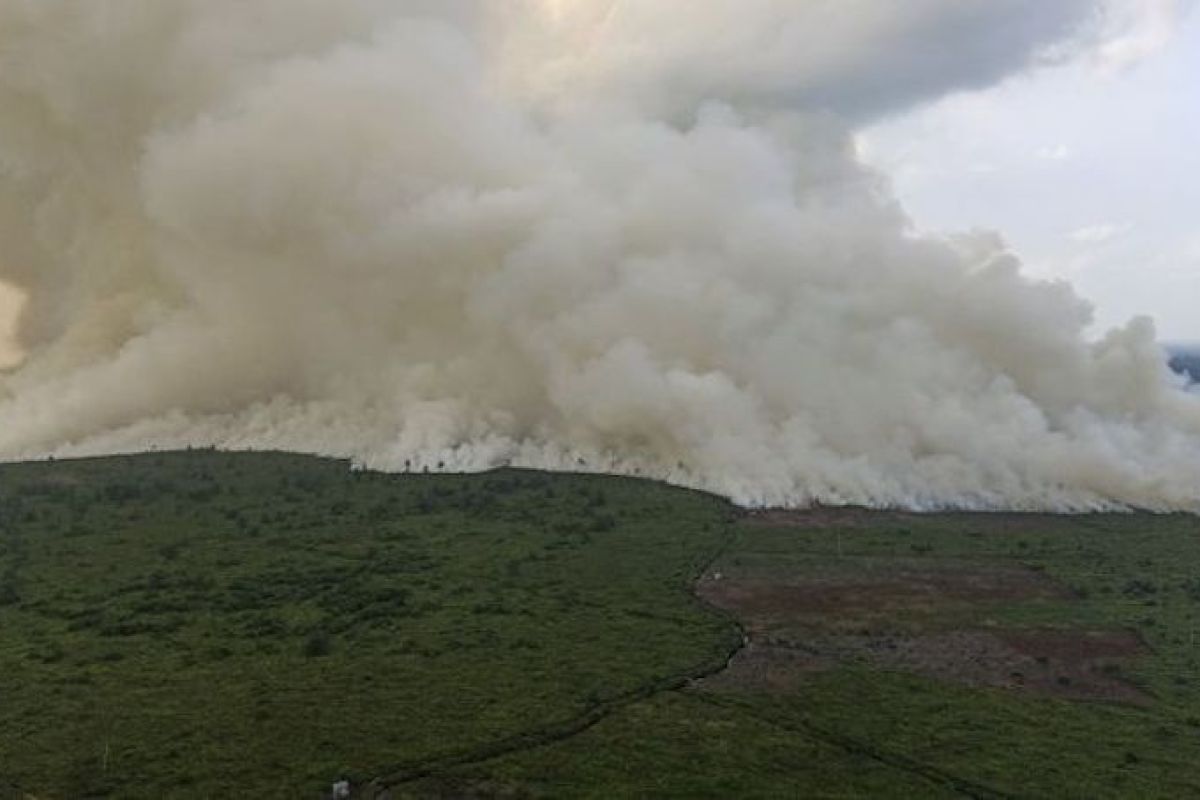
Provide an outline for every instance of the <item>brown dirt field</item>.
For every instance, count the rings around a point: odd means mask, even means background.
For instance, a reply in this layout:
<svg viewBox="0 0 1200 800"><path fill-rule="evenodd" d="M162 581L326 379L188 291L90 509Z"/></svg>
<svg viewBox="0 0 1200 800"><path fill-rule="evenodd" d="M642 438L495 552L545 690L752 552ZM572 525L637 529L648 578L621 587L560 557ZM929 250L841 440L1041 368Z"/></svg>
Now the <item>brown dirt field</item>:
<svg viewBox="0 0 1200 800"><path fill-rule="evenodd" d="M820 627L845 627L845 622L869 622L882 619L918 618L945 614L948 610L1027 600L1067 600L1073 596L1069 590L1036 571L1016 566L894 559L881 568L877 565L861 574L854 573L789 576L785 582L776 578L758 579L752 576L705 575L697 586L698 595L708 603L738 615L750 630L764 630L795 623Z"/></svg>
<svg viewBox="0 0 1200 800"><path fill-rule="evenodd" d="M1077 700L1095 700L1142 704L1147 696L1120 677L1120 663L1147 650L1139 636L1128 631L1002 630L976 621L986 608L1000 603L1039 600L1070 602L1072 593L1040 573L1012 565L900 560L857 573L843 570L816 575L789 575L786 579L709 573L696 586L700 598L735 615L748 631L748 644L726 671L704 682L707 689L789 692L811 672L830 669L842 663L865 663L883 669L906 671L949 682L1009 689Z"/></svg>

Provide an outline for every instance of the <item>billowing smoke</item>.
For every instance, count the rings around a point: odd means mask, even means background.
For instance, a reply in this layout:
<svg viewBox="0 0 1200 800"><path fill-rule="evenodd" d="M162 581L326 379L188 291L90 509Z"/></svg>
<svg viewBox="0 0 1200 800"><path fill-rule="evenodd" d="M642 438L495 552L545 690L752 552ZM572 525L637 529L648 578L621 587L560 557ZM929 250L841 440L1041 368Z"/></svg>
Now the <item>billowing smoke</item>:
<svg viewBox="0 0 1200 800"><path fill-rule="evenodd" d="M841 503L1069 509L1127 504L1155 508L1200 508L1200 399L1180 390L1146 320L1088 341L1089 308L1064 285L1031 283L993 235L938 240L916 236L882 178L855 158L854 126L951 91L987 85L1043 61L1095 46L1105 27L1101 0L704 0L0 0L0 279L27 296L18 329L24 361L0 380L0 457L68 455L190 445L292 449L347 456L374 468L478 469L504 463L647 474L724 493L744 503Z"/></svg>

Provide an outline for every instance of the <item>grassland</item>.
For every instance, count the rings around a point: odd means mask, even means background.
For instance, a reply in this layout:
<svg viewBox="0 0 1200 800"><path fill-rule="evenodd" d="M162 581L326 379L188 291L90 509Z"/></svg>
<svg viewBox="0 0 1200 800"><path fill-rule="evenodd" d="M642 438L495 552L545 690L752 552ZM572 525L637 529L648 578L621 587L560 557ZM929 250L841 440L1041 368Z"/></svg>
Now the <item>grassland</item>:
<svg viewBox="0 0 1200 800"><path fill-rule="evenodd" d="M728 681L713 680L633 706L568 742L458 771L414 790L413 796L471 792L572 796L841 797L1200 797L1200 656L1194 633L1200 598L1200 521L1188 516L1102 515L1067 517L1029 515L916 515L862 512L846 515L795 515L766 525L749 518L736 526L734 538L709 575L742 585L733 593L746 600L753 585L811 589L813 577L830 593L856 588L847 609L811 601L753 608L745 620L753 640L853 637L855 641L936 640L939 631L971 629L1004 634L1034 632L1085 644L1098 634L1120 632L1141 645L1117 658L1081 663L1069 653L1030 652L1026 670L1050 670L1052 692L1039 691L1034 680L994 686L960 662L961 680L945 669L932 676L879 661L862 645L832 663L769 664L774 676L736 675ZM1025 570L1058 591L984 591L971 599L912 577L964 573L974 578L1015 569ZM1136 694L1117 701L1076 698L1067 667L1096 670L1095 681L1119 681ZM922 603L907 602L895 588L916 584ZM969 650L956 655L963 662L979 656ZM835 576L858 576L849 584Z"/></svg>
<svg viewBox="0 0 1200 800"><path fill-rule="evenodd" d="M196 453L0 467L0 779L27 792L53 797L114 796L314 796L336 777L393 773L573 719L598 705L661 679L724 662L731 635L728 622L707 612L687 591L688 581L721 542L728 508L711 498L634 481L502 472L480 477L389 476L352 472L342 463L278 455Z"/></svg>
<svg viewBox="0 0 1200 800"><path fill-rule="evenodd" d="M338 776L353 780L359 797L674 797L1200 796L1200 656L1194 635L1200 607L1200 520L1184 516L918 515L856 512L746 516L716 498L637 480L504 470L480 476L386 475L350 471L345 463L296 456L197 452L0 467L0 797L319 797Z"/></svg>

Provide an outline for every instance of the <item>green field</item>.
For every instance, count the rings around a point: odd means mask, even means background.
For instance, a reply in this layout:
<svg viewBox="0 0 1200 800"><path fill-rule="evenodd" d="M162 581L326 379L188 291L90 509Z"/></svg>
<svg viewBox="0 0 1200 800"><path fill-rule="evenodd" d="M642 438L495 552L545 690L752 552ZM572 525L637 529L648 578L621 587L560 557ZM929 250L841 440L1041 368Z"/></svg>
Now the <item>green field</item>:
<svg viewBox="0 0 1200 800"><path fill-rule="evenodd" d="M345 463L299 456L194 452L0 467L0 797L319 797L340 776L353 780L358 797L824 797L885 796L1200 797L1200 678L1194 628L1200 605L1200 521L1193 517L1133 515L1054 516L872 513L748 517L717 498L639 480L503 470L478 476L388 475L351 471Z"/></svg>

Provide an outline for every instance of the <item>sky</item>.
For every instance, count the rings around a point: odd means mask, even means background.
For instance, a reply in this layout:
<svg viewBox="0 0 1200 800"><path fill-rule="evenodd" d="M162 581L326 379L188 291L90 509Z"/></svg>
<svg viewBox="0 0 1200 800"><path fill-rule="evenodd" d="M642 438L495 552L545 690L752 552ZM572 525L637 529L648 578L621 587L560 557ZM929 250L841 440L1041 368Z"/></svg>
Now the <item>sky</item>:
<svg viewBox="0 0 1200 800"><path fill-rule="evenodd" d="M870 126L859 134L860 155L889 175L898 196L917 227L925 231L953 231L978 228L999 231L1035 277L1066 280L1096 307L1095 334L1138 315L1152 316L1164 341L1200 342L1200 42L1200 13L1179 9L1172 15L1172 2L1141 2L1142 22L1099 54L1025 73L983 91L960 93Z"/></svg>

